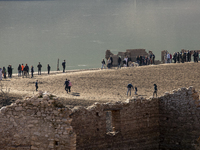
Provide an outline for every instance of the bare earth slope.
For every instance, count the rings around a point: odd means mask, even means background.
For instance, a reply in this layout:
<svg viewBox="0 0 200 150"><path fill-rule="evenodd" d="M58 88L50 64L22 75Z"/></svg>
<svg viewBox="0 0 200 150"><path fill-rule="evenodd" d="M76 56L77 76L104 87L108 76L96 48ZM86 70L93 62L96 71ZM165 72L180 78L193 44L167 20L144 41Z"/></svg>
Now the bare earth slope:
<svg viewBox="0 0 200 150"><path fill-rule="evenodd" d="M154 82L158 87L158 96L163 95L166 91L170 91L181 87L185 87L194 86L196 90L200 90L200 84L199 80L200 76L200 63L182 63L180 64L168 64L147 66L143 66L135 68L109 69L103 70L95 70L75 72L71 72L49 75L44 74L40 76L36 75L33 79L31 78L21 78L15 77L11 79L3 80L2 83L11 89L12 93L24 94L28 94L30 95L35 94L35 85L34 83L37 78L39 81L39 90L47 91L56 95L56 96L65 98L66 100L70 100L70 105L76 105L76 103L82 103L82 102L90 104L97 101L102 102L123 101L130 97L126 97L127 87L128 83L131 83L138 88L138 96L148 97L152 96L153 90L154 92L153 86ZM72 86L71 93L67 94L64 88L64 82L67 77L72 82ZM132 92L132 96L135 96L133 90Z"/></svg>

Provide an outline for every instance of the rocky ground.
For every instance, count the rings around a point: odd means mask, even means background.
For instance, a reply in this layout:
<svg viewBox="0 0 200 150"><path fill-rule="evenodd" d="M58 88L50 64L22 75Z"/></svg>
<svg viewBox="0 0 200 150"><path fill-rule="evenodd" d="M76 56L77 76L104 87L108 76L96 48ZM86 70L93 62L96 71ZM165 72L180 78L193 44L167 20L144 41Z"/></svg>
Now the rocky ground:
<svg viewBox="0 0 200 150"><path fill-rule="evenodd" d="M66 105L71 107L79 105L83 106L87 106L92 104L95 102L105 102L124 101L131 96L126 95L128 83L131 83L138 88L138 95L135 95L133 91L131 97L136 96L142 96L147 98L152 96L154 90L153 86L154 82L158 87L158 96L162 96L165 92L184 87L194 86L197 91L200 89L200 83L198 80L200 77L200 63L195 63L191 62L193 63L168 64L145 66L135 67L137 68L107 69L103 70L99 69L95 70L78 71L76 72L68 71L65 73L52 74L48 75L45 73L39 76L37 75L33 78L27 77L29 78L14 77L11 79L2 80L1 82L4 88L10 88L10 94L15 95L22 97L26 95L32 95L36 94L35 89L35 81L38 80L39 82L39 90L47 91L59 97L61 102ZM66 78L71 80L72 84L71 93L68 94L64 89L64 82Z"/></svg>

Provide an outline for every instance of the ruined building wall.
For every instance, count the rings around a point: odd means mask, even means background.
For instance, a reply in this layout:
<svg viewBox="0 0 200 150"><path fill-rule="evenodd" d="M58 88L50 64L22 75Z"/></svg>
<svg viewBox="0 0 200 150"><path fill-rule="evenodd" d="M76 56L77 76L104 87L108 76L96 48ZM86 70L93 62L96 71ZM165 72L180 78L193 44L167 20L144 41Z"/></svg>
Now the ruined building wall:
<svg viewBox="0 0 200 150"><path fill-rule="evenodd" d="M160 149L165 150L171 149L174 150L191 150L195 149L195 145L196 141L200 136L200 122L199 118L200 118L199 96L197 92L196 92L194 88L190 87L189 89L183 88L180 89L176 91L175 90L173 94L166 93L165 96L159 98L160 112Z"/></svg>
<svg viewBox="0 0 200 150"><path fill-rule="evenodd" d="M70 124L72 120L68 117L72 110L65 108L60 108L53 106L56 104L54 100L50 100L48 96L43 98L39 98L36 96L30 99L22 101L18 101L10 106L5 107L1 108L0 113L0 149L3 150L46 150L54 150L58 149L67 150L71 150L75 149L76 145L75 146L76 136L74 133Z"/></svg>
<svg viewBox="0 0 200 150"><path fill-rule="evenodd" d="M77 150L86 149L115 149L124 150L130 149L140 150L149 149L155 150L159 148L159 114L158 103L157 99L148 100L144 99L135 99L125 102L120 102L113 104L99 104L97 103L92 106L88 108L76 108L72 110L73 112L71 116L73 120L71 125L73 126L74 132L76 132L77 138L76 142ZM108 131L109 122L110 122L112 131ZM108 117L108 113L112 114Z"/></svg>
<svg viewBox="0 0 200 150"><path fill-rule="evenodd" d="M0 111L0 150L74 150L80 150L84 149L99 150L103 149L106 150L156 150L160 149L165 150L194 149L198 149L200 144L200 119L200 105L199 96L193 87L186 89L185 87L175 91L171 94L167 93L163 96L158 98L151 98L147 100L143 98L133 99L128 100L125 102L107 103L103 104L96 103L88 108L81 107L77 107L73 109L66 108L61 105L54 99L50 96L44 95L42 99L37 96L26 99L22 101L18 101L10 106L3 107Z"/></svg>
<svg viewBox="0 0 200 150"><path fill-rule="evenodd" d="M96 104L88 108L82 108L74 109L72 115L73 120L72 123L73 128L77 135L76 139L77 149L132 149L136 150L145 149L159 149L166 150L170 149L175 150L182 149L195 149L196 145L195 143L200 139L200 128L199 130L200 123L199 119L200 115L200 103L198 94L193 87L187 88L182 88L177 91L173 91L172 95L167 92L164 96L154 99L147 100L143 99L134 99L127 102L112 104ZM111 114L110 121L114 130L113 132L108 132L108 125L106 115L108 110Z"/></svg>

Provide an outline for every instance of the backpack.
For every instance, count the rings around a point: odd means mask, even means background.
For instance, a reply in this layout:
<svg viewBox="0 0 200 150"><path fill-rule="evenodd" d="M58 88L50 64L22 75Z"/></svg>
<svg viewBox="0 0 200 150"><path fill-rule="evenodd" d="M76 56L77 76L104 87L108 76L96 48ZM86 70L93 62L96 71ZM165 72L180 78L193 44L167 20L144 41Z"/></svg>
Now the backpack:
<svg viewBox="0 0 200 150"><path fill-rule="evenodd" d="M72 82L71 84L70 80L68 86L72 86Z"/></svg>

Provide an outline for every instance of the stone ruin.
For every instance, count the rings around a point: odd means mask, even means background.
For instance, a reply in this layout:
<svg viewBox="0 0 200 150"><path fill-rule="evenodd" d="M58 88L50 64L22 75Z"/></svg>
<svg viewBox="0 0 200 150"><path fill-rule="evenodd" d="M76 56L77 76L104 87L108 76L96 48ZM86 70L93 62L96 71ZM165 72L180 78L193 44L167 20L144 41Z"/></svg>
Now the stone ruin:
<svg viewBox="0 0 200 150"><path fill-rule="evenodd" d="M193 87L192 87L175 90L171 93L166 92L165 95L157 98L150 97L149 99L141 98L131 98L124 102L108 103L101 104L97 103L89 107L76 107L72 109L65 107L57 101L57 98L50 94L46 93L40 93L32 97L28 97L23 100L18 100L10 106L2 107L0 110L0 149L3 150L79 150L87 149L94 150L112 150L116 149L123 150L162 150L173 150L181 149L199 150L200 140L200 105L199 96Z"/></svg>
<svg viewBox="0 0 200 150"><path fill-rule="evenodd" d="M116 54L115 56L110 50L106 50L105 57L107 61L109 57L112 56L113 60L113 66L118 66L118 57L120 56L122 60L122 62L127 55L130 59L131 58L132 63L133 62L136 62L136 57L139 56L143 56L147 57L146 56L148 57L152 52L153 51L149 51L148 54L145 49L127 49L126 52L118 52L117 56ZM160 61L156 60L155 59L155 64L160 64Z"/></svg>

